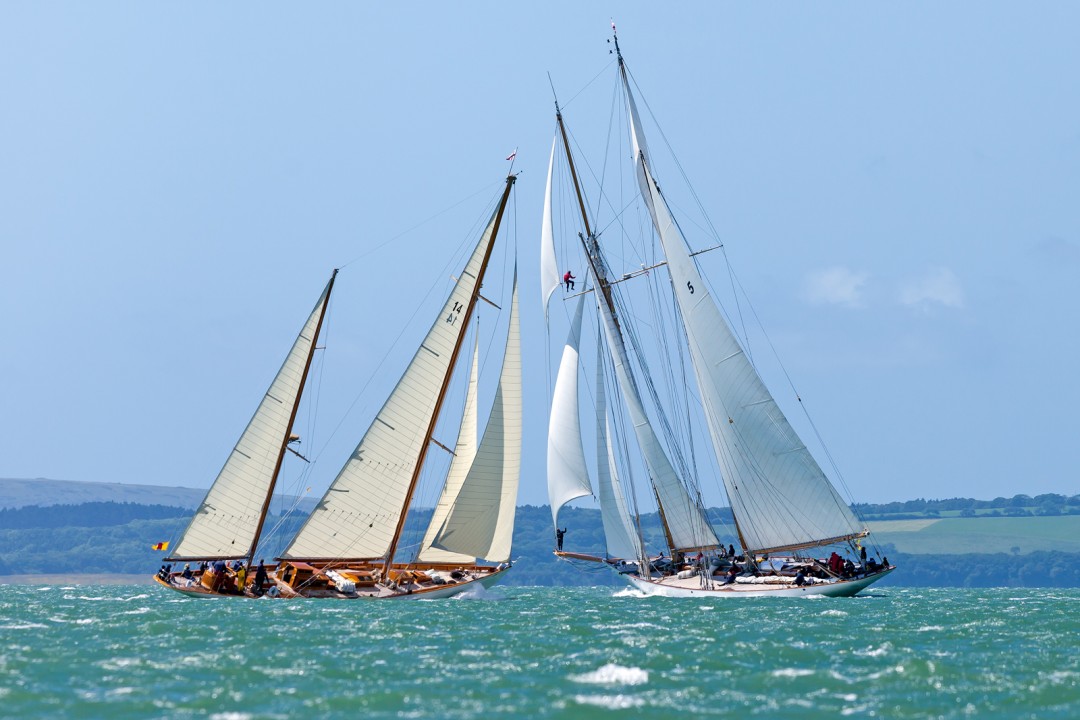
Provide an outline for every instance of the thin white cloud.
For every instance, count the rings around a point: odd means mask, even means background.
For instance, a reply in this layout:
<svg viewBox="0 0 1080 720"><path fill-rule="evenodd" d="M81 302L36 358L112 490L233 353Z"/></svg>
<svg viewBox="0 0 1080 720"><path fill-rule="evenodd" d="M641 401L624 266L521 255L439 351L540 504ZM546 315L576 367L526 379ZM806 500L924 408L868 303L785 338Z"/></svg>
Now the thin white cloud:
<svg viewBox="0 0 1080 720"><path fill-rule="evenodd" d="M964 306L965 299L963 289L958 278L949 268L937 267L928 270L922 277L911 280L902 285L900 291L900 302L905 305L913 307L927 308L934 305L939 305L952 308L960 308Z"/></svg>
<svg viewBox="0 0 1080 720"><path fill-rule="evenodd" d="M806 280L806 297L812 302L822 304L836 304L852 307L862 307L862 291L868 277L866 273L857 272L845 267L838 266L813 273Z"/></svg>

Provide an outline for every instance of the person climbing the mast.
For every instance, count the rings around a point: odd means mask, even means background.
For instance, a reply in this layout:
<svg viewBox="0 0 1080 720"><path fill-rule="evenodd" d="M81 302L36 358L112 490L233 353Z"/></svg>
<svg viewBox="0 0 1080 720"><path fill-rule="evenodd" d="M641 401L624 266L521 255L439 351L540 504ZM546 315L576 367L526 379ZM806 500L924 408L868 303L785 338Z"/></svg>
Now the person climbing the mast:
<svg viewBox="0 0 1080 720"><path fill-rule="evenodd" d="M563 280L565 284L565 288L567 292L574 289L575 285L574 280L576 279L569 270L563 275Z"/></svg>

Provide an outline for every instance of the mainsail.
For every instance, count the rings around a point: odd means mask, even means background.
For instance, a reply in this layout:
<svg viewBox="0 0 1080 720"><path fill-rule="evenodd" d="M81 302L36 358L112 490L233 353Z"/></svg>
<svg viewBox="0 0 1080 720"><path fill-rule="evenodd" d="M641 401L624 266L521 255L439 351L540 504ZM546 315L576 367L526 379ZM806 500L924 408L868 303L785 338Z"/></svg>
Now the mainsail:
<svg viewBox="0 0 1080 720"><path fill-rule="evenodd" d="M696 267L683 235L652 175L640 120L624 67L620 66L631 122L634 155L641 194L650 211L662 245L683 322L710 433L739 532L748 551L765 551L815 546L862 535L862 528L777 405L724 318Z"/></svg>
<svg viewBox="0 0 1080 720"><path fill-rule="evenodd" d="M412 491L413 492L443 395L476 299L514 178L510 177L503 195L436 320L402 376L356 448L282 557L291 560L391 560Z"/></svg>
<svg viewBox="0 0 1080 720"><path fill-rule="evenodd" d="M170 555L170 560L212 560L250 556L253 552L275 483L326 308L336 275L336 270L319 298L265 395L201 504Z"/></svg>
<svg viewBox="0 0 1080 720"><path fill-rule="evenodd" d="M522 431L522 377L517 283L515 274L509 325L503 364L494 402L484 434L467 475L433 543L435 548L496 562L509 561L520 470Z"/></svg>
<svg viewBox="0 0 1080 720"><path fill-rule="evenodd" d="M555 385L548 428L547 465L548 491L554 523L558 526L558 512L570 500L592 494L583 448L579 416L578 376L579 370L579 347L584 299L583 294L578 300L573 320L563 353Z"/></svg>
<svg viewBox="0 0 1080 720"><path fill-rule="evenodd" d="M561 281L555 252L553 224L552 219L552 177L554 165L556 144L558 135L553 140L548 170L541 233L541 260L540 265L541 287L545 317L547 321L550 297L559 286Z"/></svg>

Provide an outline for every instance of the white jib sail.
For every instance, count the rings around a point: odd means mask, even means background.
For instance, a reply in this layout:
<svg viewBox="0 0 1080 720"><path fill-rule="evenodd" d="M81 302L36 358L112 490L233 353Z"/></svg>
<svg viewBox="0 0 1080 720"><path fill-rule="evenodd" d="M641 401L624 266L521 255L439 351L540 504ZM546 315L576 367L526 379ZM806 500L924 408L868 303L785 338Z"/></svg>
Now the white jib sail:
<svg viewBox="0 0 1080 720"><path fill-rule="evenodd" d="M503 364L494 402L483 436L468 474L448 515L433 544L437 548L495 562L506 562L510 557L516 502L520 475L522 432L522 376L517 281L515 272L510 318Z"/></svg>
<svg viewBox="0 0 1080 720"><path fill-rule="evenodd" d="M474 347L469 383L466 394L462 420L454 453L442 493L434 511L421 545L418 560L423 562L467 564L475 561L473 556L449 552L432 547L437 532L442 526L455 502L477 452L478 418L478 372L479 336Z"/></svg>
<svg viewBox="0 0 1080 720"><path fill-rule="evenodd" d="M254 540L263 506L270 491L274 473L298 396L305 367L313 345L317 341L316 332L327 299L327 285L268 390L200 506L170 556L177 560L187 559L237 558L246 556Z"/></svg>
<svg viewBox="0 0 1080 720"><path fill-rule="evenodd" d="M282 559L376 559L385 557L389 550L397 524L404 509L409 486L437 401L438 393L460 335L467 324L465 316L488 248L492 242L497 209L489 221L479 241L440 313L399 381L356 448L291 544L282 555Z"/></svg>
<svg viewBox="0 0 1080 720"><path fill-rule="evenodd" d="M559 137L558 132L553 140L548 170L541 233L541 239L540 280L545 318L545 324L548 317L548 308L551 295L561 284L555 249L552 216L552 177L556 146Z"/></svg>
<svg viewBox="0 0 1080 720"><path fill-rule="evenodd" d="M607 552L610 556L635 561L644 555L639 535L629 514L617 474L616 464L614 460L609 429L603 366L604 353L598 347L596 398L597 468L598 501L600 505Z"/></svg>
<svg viewBox="0 0 1080 720"><path fill-rule="evenodd" d="M748 550L782 549L857 535L862 527L782 413L722 315L700 275L685 240L651 174L639 120L628 85L624 85L630 102L639 185L659 235L686 331L691 356L711 436L733 512Z"/></svg>
<svg viewBox="0 0 1080 720"><path fill-rule="evenodd" d="M614 363L617 379L631 419L639 446L646 463L652 483L660 501L676 550L717 546L718 541L701 508L693 500L675 471L649 421L627 359L625 346L608 307L600 293L596 293L609 349Z"/></svg>
<svg viewBox="0 0 1080 720"><path fill-rule="evenodd" d="M549 423L547 453L547 479L549 499L554 522L557 528L559 509L569 501L592 493L583 449L579 416L578 376L579 370L579 344L585 295L581 295L578 299L573 322L564 349L554 389Z"/></svg>

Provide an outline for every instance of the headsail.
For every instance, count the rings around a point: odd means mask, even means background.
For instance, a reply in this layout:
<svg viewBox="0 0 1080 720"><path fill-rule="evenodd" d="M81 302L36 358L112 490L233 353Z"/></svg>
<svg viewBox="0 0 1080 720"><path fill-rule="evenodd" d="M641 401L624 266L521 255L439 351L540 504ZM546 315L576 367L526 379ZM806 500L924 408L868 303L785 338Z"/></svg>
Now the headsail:
<svg viewBox="0 0 1080 720"><path fill-rule="evenodd" d="M573 322L564 349L553 396L548 432L547 461L547 474L548 492L554 524L558 527L558 512L570 500L592 494L583 448L579 416L578 376L579 370L579 344L585 295L581 295L578 299Z"/></svg>
<svg viewBox="0 0 1080 720"><path fill-rule="evenodd" d="M600 351L597 363L596 402L597 464L597 477L598 495L608 555L634 561L644 555L639 534L633 525L619 481L613 454L607 409L605 383L602 358L604 354Z"/></svg>
<svg viewBox="0 0 1080 720"><path fill-rule="evenodd" d="M433 543L435 548L496 562L509 561L520 470L522 431L522 380L517 281L515 272L513 295L503 364L494 402L484 434L467 475L448 514Z"/></svg>
<svg viewBox="0 0 1080 720"><path fill-rule="evenodd" d="M552 145L547 178L541 233L541 252L540 275L544 312L546 322L548 315L548 307L552 293L558 288L561 283L555 250L552 216L552 179L554 164L556 144L558 140L557 133Z"/></svg>
<svg viewBox="0 0 1080 720"><path fill-rule="evenodd" d="M357 447L282 557L295 560L390 559L420 467L452 364L460 346L514 178L510 177L503 195L441 311L406 370Z"/></svg>
<svg viewBox="0 0 1080 720"><path fill-rule="evenodd" d="M273 489L287 439L334 281L333 276L320 296L281 367L230 455L170 556L171 560L201 560L248 557L257 540L263 515Z"/></svg>
<svg viewBox="0 0 1080 720"><path fill-rule="evenodd" d="M605 302L598 297L598 306L603 319L607 344L613 360L617 378L637 439L665 517L675 549L692 549L717 546L719 542L698 503L693 500L674 469L648 418L635 381L630 369L625 346L610 310Z"/></svg>
<svg viewBox="0 0 1080 720"><path fill-rule="evenodd" d="M474 556L450 552L432 547L435 537L454 505L477 452L478 418L478 393L479 337L474 347L469 383L467 390L462 420L453 457L440 498L436 506L421 545L417 560L435 563L471 563L475 560Z"/></svg>
<svg viewBox="0 0 1080 720"><path fill-rule="evenodd" d="M641 193L650 211L662 245L685 329L695 373L717 458L742 539L748 550L764 551L817 545L857 536L863 532L859 523L782 413L722 315L700 275L683 236L653 178L636 105L624 69L621 73L632 122L635 160Z"/></svg>

